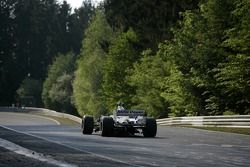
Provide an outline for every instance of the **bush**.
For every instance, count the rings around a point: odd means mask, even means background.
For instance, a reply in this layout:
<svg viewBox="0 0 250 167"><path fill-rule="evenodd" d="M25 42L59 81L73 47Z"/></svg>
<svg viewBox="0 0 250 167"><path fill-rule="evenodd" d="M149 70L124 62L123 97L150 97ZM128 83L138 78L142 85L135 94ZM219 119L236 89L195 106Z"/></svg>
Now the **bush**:
<svg viewBox="0 0 250 167"><path fill-rule="evenodd" d="M45 106L47 108L53 109L58 111L63 112L74 114L76 114L74 106L72 105L72 101L71 99L73 91L72 87L73 75L75 60L75 56L71 53L66 54L68 55L63 55L59 54L56 58L53 63L49 68L48 72L48 76L44 82L43 86L42 99Z"/></svg>
<svg viewBox="0 0 250 167"><path fill-rule="evenodd" d="M41 99L42 85L41 81L29 78L25 78L17 91L18 96L20 100L21 105L28 106L33 106L40 107L41 105Z"/></svg>

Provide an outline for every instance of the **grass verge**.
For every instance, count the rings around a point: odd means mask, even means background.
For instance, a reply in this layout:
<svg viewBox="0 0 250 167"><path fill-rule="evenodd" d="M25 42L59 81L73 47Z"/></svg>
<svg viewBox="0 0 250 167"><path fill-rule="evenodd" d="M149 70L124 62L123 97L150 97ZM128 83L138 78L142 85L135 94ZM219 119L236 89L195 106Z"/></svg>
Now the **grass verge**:
<svg viewBox="0 0 250 167"><path fill-rule="evenodd" d="M223 132L236 133L241 134L250 135L250 128L238 128L222 127L204 127L190 126L186 126L184 127L193 128L206 130L217 131Z"/></svg>

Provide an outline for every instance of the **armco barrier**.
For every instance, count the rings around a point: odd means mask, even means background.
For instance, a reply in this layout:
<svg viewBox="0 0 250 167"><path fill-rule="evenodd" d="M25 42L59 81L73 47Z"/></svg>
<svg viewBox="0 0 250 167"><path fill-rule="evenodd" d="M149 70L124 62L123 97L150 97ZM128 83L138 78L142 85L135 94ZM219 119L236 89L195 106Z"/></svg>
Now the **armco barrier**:
<svg viewBox="0 0 250 167"><path fill-rule="evenodd" d="M161 119L158 119L157 122L158 125L175 126L197 126L216 127L235 127L246 128L250 128L250 115L233 115L231 116L206 116L186 117L177 117Z"/></svg>
<svg viewBox="0 0 250 167"><path fill-rule="evenodd" d="M204 116L184 117L175 117L171 118L157 119L157 124L159 125L172 126L195 126L216 127L235 127L246 128L250 128L250 115L233 115L231 116ZM45 115L55 116L58 117L65 118L81 123L81 118L68 114L62 113L47 109L41 108L37 108L27 107L24 109L8 107L0 107L0 112L1 110L6 111L21 111L38 112L42 113Z"/></svg>
<svg viewBox="0 0 250 167"><path fill-rule="evenodd" d="M23 108L7 107L0 107L0 110L5 111L13 111L20 112L24 111L25 113L25 111L32 112L37 112L41 113L45 115L48 115L62 118L66 118L72 120L76 122L81 123L82 120L79 117L68 114L57 112L56 111L42 108L38 108L28 107Z"/></svg>

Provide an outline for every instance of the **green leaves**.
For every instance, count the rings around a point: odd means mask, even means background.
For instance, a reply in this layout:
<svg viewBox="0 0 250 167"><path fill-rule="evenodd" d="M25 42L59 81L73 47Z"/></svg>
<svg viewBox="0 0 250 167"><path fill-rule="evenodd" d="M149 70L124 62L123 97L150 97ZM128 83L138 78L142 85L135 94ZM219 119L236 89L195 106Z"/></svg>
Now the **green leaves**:
<svg viewBox="0 0 250 167"><path fill-rule="evenodd" d="M1 0L0 3L0 74L0 105L9 105L15 101L16 91L29 72L34 80L45 80L48 68L48 67L58 53L66 54L71 51L77 54L79 53L84 29L86 28L93 13L94 8L90 1L84 1L82 6L72 12L70 5L65 0L62 4L55 0Z"/></svg>
<svg viewBox="0 0 250 167"><path fill-rule="evenodd" d="M164 76L168 75L167 67L164 63L162 57L161 59L160 55L153 56L151 50L147 50L143 52L143 56L140 60L140 61L134 64L134 69L132 69L130 74L128 78L129 84L134 87L135 87L136 91L136 93L132 98L134 106L133 107L140 109L145 109L150 116L159 117L166 117L168 112L168 104L166 100L161 96L162 90L162 85L161 85L164 80Z"/></svg>
<svg viewBox="0 0 250 167"><path fill-rule="evenodd" d="M21 105L29 106L41 106L41 97L40 97L42 90L42 85L41 81L29 78L25 78L22 83L18 89L17 91L18 97L21 101Z"/></svg>
<svg viewBox="0 0 250 167"><path fill-rule="evenodd" d="M136 32L138 36L141 40L141 45L144 46L144 49L150 48L155 51L159 43L167 39L171 39L171 35L170 28L180 19L179 14L180 12L197 7L199 0L164 0L153 1L151 0L108 0L104 2L105 12L107 16L107 20L112 27L119 30L127 31L131 27Z"/></svg>
<svg viewBox="0 0 250 167"><path fill-rule="evenodd" d="M105 16L101 10L97 10L95 16L91 22L89 26L85 32L85 38L82 43L82 47L80 57L77 62L77 68L75 74L75 79L73 83L74 103L80 115L88 114L93 115L97 117L107 112L107 110L103 101L102 93L101 91L103 79L103 67L106 60L106 51L108 50L110 41L113 37L113 33L106 20Z"/></svg>
<svg viewBox="0 0 250 167"><path fill-rule="evenodd" d="M128 107L131 106L131 98L134 93L134 88L127 84L126 79L128 75L128 71L132 68L134 63L140 58L140 55L138 45L138 40L137 36L134 31L131 29L126 32L119 35L114 39L110 47L104 69L104 74L103 91L106 102L109 109L112 110L117 102L120 101L124 102Z"/></svg>
<svg viewBox="0 0 250 167"><path fill-rule="evenodd" d="M65 55L63 55L59 54L55 59L53 63L50 67L48 71L48 75L46 79L43 84L42 99L45 106L45 107L53 109L58 111L75 114L75 110L72 104L72 84L75 60L75 57L73 53L69 53Z"/></svg>
<svg viewBox="0 0 250 167"><path fill-rule="evenodd" d="M104 6L108 21L116 32L115 37L107 23L105 17L102 12L97 13L86 32L79 60L74 83L74 95L75 103L80 114L92 114L96 117L111 111L119 100L124 102L128 108L146 109L148 114L157 118L169 116L212 115L227 113L236 113L245 114L249 113L249 81L249 61L249 2L245 0L238 0L234 2L230 0L215 0L201 1L198 9L193 9L198 2L191 0L191 6L185 1L174 2L170 1L155 2L146 0L131 3L132 1L111 1L105 1ZM179 18L179 11L184 11ZM178 19L178 24L174 25Z"/></svg>
<svg viewBox="0 0 250 167"><path fill-rule="evenodd" d="M237 113L238 112L241 114L247 114L249 106L250 106L250 95L249 97L250 89L250 85L249 87L250 79L250 67L249 56L242 54L238 54L236 55L231 55L227 58L228 62L223 63L219 64L218 68L215 69L216 73L215 77L217 82L217 86L221 89L221 94L228 98L226 98L225 102L228 108L232 111Z"/></svg>
<svg viewBox="0 0 250 167"><path fill-rule="evenodd" d="M234 4L234 8L231 12L232 27L225 30L226 37L222 44L226 49L230 51L227 55L225 62L219 63L218 67L214 69L215 73L215 80L216 78L218 88L221 90L221 94L225 97L224 102L227 110L236 113L244 114L248 114L250 110L250 97L249 95L250 91L249 87L250 79L250 63L249 59L250 57L249 53L250 49L250 35L249 37L250 29L250 16L249 10L250 5L249 1L243 0L237 0Z"/></svg>
<svg viewBox="0 0 250 167"><path fill-rule="evenodd" d="M49 97L53 103L60 103L62 104L69 103L70 105L72 93L72 87L71 83L73 79L73 76L69 74L64 73L64 74L58 77L56 81L57 82L54 82L49 92Z"/></svg>
<svg viewBox="0 0 250 167"><path fill-rule="evenodd" d="M167 93L172 92L168 90L174 90L172 95L164 96L169 98L181 94L181 98L173 99L177 102L185 99L185 97L191 97L187 99L193 99L190 104L193 106L192 111L200 115L214 115L221 114L226 111L231 111L235 113L245 114L249 112L249 90L248 86L249 80L249 47L248 45L249 37L246 33L249 29L245 20L249 19L246 9L249 4L243 0L233 3L230 1L220 1L210 0L200 4L200 10L190 11L186 11L183 15L184 17L179 29L174 29L174 43L170 43L166 48L167 58L174 62L185 78L181 78L182 82L181 87L175 87L176 81L167 89ZM184 105L186 110L189 107Z"/></svg>

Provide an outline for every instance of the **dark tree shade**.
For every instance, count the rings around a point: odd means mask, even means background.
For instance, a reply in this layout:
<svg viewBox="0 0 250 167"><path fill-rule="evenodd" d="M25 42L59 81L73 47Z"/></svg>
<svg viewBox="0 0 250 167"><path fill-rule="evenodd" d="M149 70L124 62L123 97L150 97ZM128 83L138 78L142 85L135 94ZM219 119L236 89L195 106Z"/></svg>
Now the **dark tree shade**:
<svg viewBox="0 0 250 167"><path fill-rule="evenodd" d="M59 53L65 54L71 51L77 54L79 53L84 30L86 28L94 8L89 1L84 2L82 7L76 10L72 14L70 5L65 0L62 4L58 4L58 1L54 0L0 0L0 79L0 105L8 105L14 102L15 93L22 81L29 74L31 78L41 81L45 79L48 67L52 62L55 56Z"/></svg>
<svg viewBox="0 0 250 167"><path fill-rule="evenodd" d="M112 28L121 28L126 31L129 27L133 28L143 40L144 47L149 47L155 49L157 48L158 43L170 38L170 27L175 24L178 19L180 19L179 12L183 12L187 9L191 9L197 6L199 0L177 0L179 1L173 0L105 0L104 5L107 17L107 19L110 24Z"/></svg>
<svg viewBox="0 0 250 167"><path fill-rule="evenodd" d="M15 51L16 38L13 36L15 27L14 24L14 18L13 13L15 5L15 1L11 0L0 0L0 104L2 105L6 105L15 99L14 98L15 90L16 90L19 84L15 81L20 81L20 77L17 72L18 70L18 66L17 57Z"/></svg>

